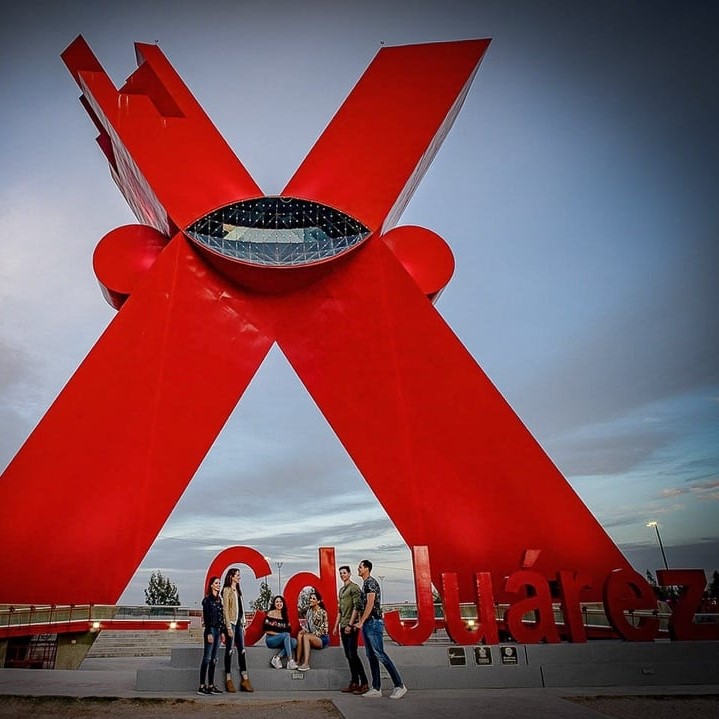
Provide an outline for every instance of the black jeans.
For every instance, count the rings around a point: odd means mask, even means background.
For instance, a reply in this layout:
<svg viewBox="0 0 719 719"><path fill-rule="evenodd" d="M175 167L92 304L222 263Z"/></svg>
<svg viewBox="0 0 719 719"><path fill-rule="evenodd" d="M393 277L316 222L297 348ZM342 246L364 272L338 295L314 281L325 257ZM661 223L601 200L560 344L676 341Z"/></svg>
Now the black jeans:
<svg viewBox="0 0 719 719"><path fill-rule="evenodd" d="M232 650L234 644L238 657L238 661L240 672L247 672L246 656L244 644L244 636L241 624L239 628L234 624L232 624L233 638L225 634L225 644L224 665L226 674L230 674L231 668Z"/></svg>
<svg viewBox="0 0 719 719"><path fill-rule="evenodd" d="M340 634L345 655L348 662L351 674L351 682L355 684L364 685L368 683L366 674L361 660L358 654L358 640L359 632L353 629L350 633L345 633L344 628L340 628Z"/></svg>

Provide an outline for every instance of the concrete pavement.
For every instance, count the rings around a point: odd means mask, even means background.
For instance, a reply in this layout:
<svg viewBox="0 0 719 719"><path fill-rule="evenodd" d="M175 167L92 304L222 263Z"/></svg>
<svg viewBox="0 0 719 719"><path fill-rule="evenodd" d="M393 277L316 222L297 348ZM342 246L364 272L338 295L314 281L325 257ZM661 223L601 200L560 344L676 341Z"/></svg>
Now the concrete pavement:
<svg viewBox="0 0 719 719"><path fill-rule="evenodd" d="M496 719L542 716L558 719L598 719L606 716L587 705L565 700L569 696L630 696L639 697L664 696L713 698L712 706L719 712L719 685L689 685L658 687L611 687L532 689L441 689L423 690L411 687L403 699L395 701L388 700L389 688L385 689L385 698L370 700L337 692L264 692L224 694L213 697L199 697L193 692L165 692L139 691L135 689L137 669L151 667L163 661L156 658L87 659L79 670L52 670L0 669L0 696L49 696L143 698L180 698L197 701L198 705L209 702L233 702L240 707L255 703L264 704L287 701L330 699L346 719L367 719L377 716L379 708L383 716L398 719L424 717L462 719ZM654 716L655 701L647 699L647 717Z"/></svg>

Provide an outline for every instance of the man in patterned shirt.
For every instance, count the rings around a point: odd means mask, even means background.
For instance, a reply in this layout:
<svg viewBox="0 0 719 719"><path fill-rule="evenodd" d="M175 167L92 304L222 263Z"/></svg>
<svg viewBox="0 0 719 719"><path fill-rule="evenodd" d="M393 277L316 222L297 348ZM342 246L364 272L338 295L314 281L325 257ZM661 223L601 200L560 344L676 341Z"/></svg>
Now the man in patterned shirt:
<svg viewBox="0 0 719 719"><path fill-rule="evenodd" d="M382 616L380 584L370 574L373 566L370 560L365 559L359 563L358 572L363 581L361 592L361 600L362 612L359 620L356 624L357 628L362 630L364 639L366 653L370 666L372 678L372 688L361 696L365 698L382 698L379 661L385 666L394 684L394 688L390 695L389 699L400 699L407 693L407 689L403 683L400 675L392 661L384 650L383 642L384 622Z"/></svg>

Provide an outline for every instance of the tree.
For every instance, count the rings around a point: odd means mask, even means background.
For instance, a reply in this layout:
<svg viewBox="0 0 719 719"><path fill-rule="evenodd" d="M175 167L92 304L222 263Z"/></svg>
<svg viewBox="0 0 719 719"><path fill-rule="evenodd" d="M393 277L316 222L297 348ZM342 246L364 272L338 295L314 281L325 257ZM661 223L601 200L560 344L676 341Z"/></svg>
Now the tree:
<svg viewBox="0 0 719 719"><path fill-rule="evenodd" d="M715 570L712 576L712 580L709 584L709 596L714 599L719 599L719 571Z"/></svg>
<svg viewBox="0 0 719 719"><path fill-rule="evenodd" d="M177 587L169 578L163 577L160 571L155 570L151 575L148 584L148 588L144 590L145 594L145 604L152 606L180 606L180 601Z"/></svg>
<svg viewBox="0 0 719 719"><path fill-rule="evenodd" d="M263 580L260 585L260 592L258 598L252 601L250 605L253 610L258 611L268 611L270 608L272 598L272 594L269 586L266 580Z"/></svg>
<svg viewBox="0 0 719 719"><path fill-rule="evenodd" d="M442 598L439 592L433 584L432 586L432 596L434 615L436 619L443 619L444 613Z"/></svg>
<svg viewBox="0 0 719 719"><path fill-rule="evenodd" d="M654 574L649 570L645 570L645 576L647 581L652 588L657 599L666 602L673 599L677 596L675 587L667 586L659 586Z"/></svg>

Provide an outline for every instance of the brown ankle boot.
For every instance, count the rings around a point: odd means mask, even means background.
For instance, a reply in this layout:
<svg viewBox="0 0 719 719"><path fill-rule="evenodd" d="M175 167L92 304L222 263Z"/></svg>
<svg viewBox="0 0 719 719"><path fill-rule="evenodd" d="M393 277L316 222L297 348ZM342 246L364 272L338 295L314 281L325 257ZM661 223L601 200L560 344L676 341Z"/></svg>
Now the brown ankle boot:
<svg viewBox="0 0 719 719"><path fill-rule="evenodd" d="M253 692L254 690L250 682L249 678L242 678L240 684L240 690L246 692Z"/></svg>
<svg viewBox="0 0 719 719"><path fill-rule="evenodd" d="M227 692L231 693L235 693L236 689L233 682L231 678L227 679L225 683Z"/></svg>

